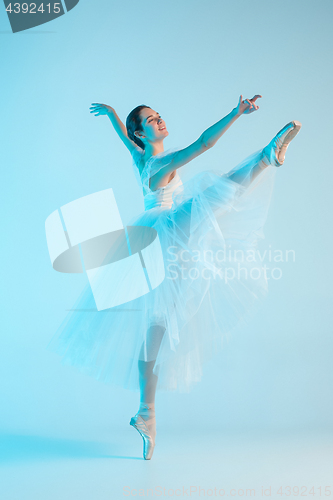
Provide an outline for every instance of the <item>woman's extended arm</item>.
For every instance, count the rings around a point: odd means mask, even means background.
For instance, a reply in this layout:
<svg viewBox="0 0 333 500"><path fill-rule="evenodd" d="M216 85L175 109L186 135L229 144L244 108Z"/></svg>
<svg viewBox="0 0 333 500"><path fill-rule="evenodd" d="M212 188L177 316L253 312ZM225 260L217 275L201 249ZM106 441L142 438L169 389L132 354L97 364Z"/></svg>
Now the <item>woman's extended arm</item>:
<svg viewBox="0 0 333 500"><path fill-rule="evenodd" d="M176 169L179 168L215 145L218 140L242 114L247 114L251 113L259 108L255 103L255 102L261 95L256 95L251 99L242 100L242 95L241 95L237 106L227 115L219 121L204 131L198 139L188 147L177 152L172 162L163 169L159 175L162 176L166 175Z"/></svg>
<svg viewBox="0 0 333 500"><path fill-rule="evenodd" d="M94 103L90 109L92 113L96 113L95 116L104 115L108 116L115 130L122 141L131 153L137 145L128 137L126 128L125 126L118 116L115 110L110 106L103 104Z"/></svg>

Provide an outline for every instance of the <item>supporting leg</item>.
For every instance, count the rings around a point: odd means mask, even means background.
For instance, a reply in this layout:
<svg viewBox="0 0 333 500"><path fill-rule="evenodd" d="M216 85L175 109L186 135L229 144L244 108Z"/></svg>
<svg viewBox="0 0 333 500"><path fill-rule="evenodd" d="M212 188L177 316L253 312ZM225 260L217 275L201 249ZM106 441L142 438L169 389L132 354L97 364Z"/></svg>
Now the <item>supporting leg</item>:
<svg viewBox="0 0 333 500"><path fill-rule="evenodd" d="M155 406L155 398L158 376L153 371L154 366L164 333L165 329L162 325L154 324L150 326L147 332L146 345L143 343L140 353L138 364L139 372L140 394L140 405L137 413L145 422L153 441L155 441L156 431Z"/></svg>
<svg viewBox="0 0 333 500"><path fill-rule="evenodd" d="M165 329L162 325L154 324L150 326L147 332L146 345L146 356L144 354L144 342L141 348L138 364L139 372L140 394L140 402L149 403L155 403L155 396L158 377L153 372L153 370L162 339L165 331ZM148 361L144 361L145 357Z"/></svg>

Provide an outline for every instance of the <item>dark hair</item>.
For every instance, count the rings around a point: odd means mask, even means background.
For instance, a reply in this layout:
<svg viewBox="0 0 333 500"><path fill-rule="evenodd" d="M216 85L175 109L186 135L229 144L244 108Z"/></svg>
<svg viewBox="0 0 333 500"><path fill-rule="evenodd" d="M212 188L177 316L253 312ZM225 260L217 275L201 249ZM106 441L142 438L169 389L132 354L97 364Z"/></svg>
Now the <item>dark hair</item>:
<svg viewBox="0 0 333 500"><path fill-rule="evenodd" d="M127 136L133 141L140 147L144 150L145 146L143 142L137 137L134 134L135 131L143 131L140 113L142 109L151 107L144 105L140 105L135 108L131 111L127 117L126 122Z"/></svg>

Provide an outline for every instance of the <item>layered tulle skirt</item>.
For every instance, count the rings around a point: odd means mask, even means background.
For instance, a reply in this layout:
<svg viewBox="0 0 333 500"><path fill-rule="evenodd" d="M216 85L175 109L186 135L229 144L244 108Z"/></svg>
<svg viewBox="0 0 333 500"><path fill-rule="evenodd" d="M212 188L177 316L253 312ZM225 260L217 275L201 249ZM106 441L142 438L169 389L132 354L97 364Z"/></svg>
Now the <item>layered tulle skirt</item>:
<svg viewBox="0 0 333 500"><path fill-rule="evenodd" d="M62 356L62 363L72 365L103 382L133 390L139 390L139 363L151 363L158 378L157 390L189 392L193 384L202 379L204 363L218 353L231 333L241 326L246 328L250 318L260 308L267 291L268 279L262 262L258 255L258 242L264 238L263 229L271 199L276 168L270 165L250 182L255 167L261 156L261 149L247 158L228 173L223 173L217 170L206 170L195 175L175 190L172 197L172 206L156 206L134 217L127 226L147 226L156 229L162 252L165 276L162 282L148 293L118 306L98 311L89 283L85 288L49 343L48 348ZM99 285L99 293L110 294L116 299L122 284L104 279Z"/></svg>

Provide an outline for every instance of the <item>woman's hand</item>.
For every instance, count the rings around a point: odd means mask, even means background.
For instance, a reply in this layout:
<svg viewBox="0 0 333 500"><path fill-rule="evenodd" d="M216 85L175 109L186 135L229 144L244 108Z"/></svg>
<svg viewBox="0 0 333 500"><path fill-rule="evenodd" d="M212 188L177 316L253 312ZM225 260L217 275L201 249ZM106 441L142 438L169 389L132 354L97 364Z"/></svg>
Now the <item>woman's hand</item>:
<svg viewBox="0 0 333 500"><path fill-rule="evenodd" d="M90 112L95 114L95 116L106 115L113 111L113 108L105 104L93 103L90 108Z"/></svg>
<svg viewBox="0 0 333 500"><path fill-rule="evenodd" d="M132 154L133 149L137 146L132 140L128 138L127 131L126 127L120 119L116 112L114 108L105 104L93 103L90 108L90 112L95 114L95 116L106 115L110 120L113 126L119 137Z"/></svg>
<svg viewBox="0 0 333 500"><path fill-rule="evenodd" d="M254 103L257 99L263 97L260 95L256 95L251 99L245 99L243 102L242 98L242 94L239 99L239 101L237 107L235 108L237 116L241 116L243 114L249 114L259 109L259 106Z"/></svg>

